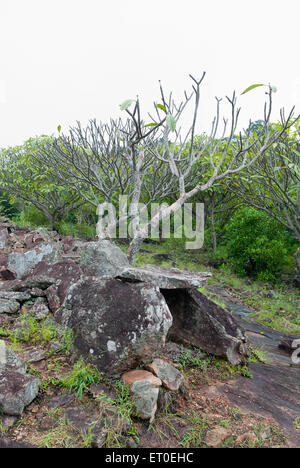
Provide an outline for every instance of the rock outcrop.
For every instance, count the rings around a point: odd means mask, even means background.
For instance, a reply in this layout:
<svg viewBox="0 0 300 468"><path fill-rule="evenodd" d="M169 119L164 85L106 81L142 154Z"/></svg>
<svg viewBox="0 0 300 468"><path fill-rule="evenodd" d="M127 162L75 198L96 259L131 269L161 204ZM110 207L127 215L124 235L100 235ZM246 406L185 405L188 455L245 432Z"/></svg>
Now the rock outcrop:
<svg viewBox="0 0 300 468"><path fill-rule="evenodd" d="M73 349L75 355L86 358L107 372L122 372L138 365L148 363L158 357L168 333L178 339L195 345L210 353L225 357L233 364L245 363L249 354L246 344L246 339L242 329L230 314L197 291L206 281L210 274L149 265L142 268L136 268L129 265L126 255L112 241L86 242L66 237L61 239L57 234L42 230L30 231L26 228L16 228L5 220L0 226L2 249L0 253L0 303L0 315L5 318L28 310L26 300L30 306L28 311L40 321L52 314L60 324L72 328L75 338Z"/></svg>
<svg viewBox="0 0 300 468"><path fill-rule="evenodd" d="M80 256L78 262L81 268L84 272L86 276L109 277L115 277L123 267L129 267L130 265L126 256L119 247L118 247L109 240L102 240L98 242L91 242L83 244L79 250Z"/></svg>
<svg viewBox="0 0 300 468"><path fill-rule="evenodd" d="M72 351L78 356L86 358L97 366L100 370L110 373L116 373L128 370L151 360L156 353L163 347L169 329L172 324L172 317L165 300L158 287L150 283L141 283L135 284L123 282L112 278L108 279L91 277L82 279L69 288L64 304L55 314L56 320L61 324L69 327L73 330L75 338Z"/></svg>
<svg viewBox="0 0 300 468"><path fill-rule="evenodd" d="M203 287L207 280L211 275L211 273L200 273L174 268L162 267L154 265L147 265L144 267L139 268L131 267L125 267L118 273L118 277L123 278L129 281L138 282L152 282L161 289L175 289L198 288Z"/></svg>
<svg viewBox="0 0 300 468"><path fill-rule="evenodd" d="M247 340L244 332L232 315L227 311L210 300L204 295L196 290L181 290L161 290L164 296L171 312L173 319L173 324L169 331L170 336L178 340L195 345L209 353L219 356L225 357L231 364L236 365L247 362L250 352L247 346Z"/></svg>

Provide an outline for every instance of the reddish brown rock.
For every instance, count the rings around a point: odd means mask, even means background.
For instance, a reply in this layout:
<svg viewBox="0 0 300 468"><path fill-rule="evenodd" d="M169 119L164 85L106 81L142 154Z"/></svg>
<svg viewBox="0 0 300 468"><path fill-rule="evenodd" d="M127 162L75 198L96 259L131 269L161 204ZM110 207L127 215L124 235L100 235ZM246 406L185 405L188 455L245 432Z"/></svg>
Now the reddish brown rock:
<svg viewBox="0 0 300 468"><path fill-rule="evenodd" d="M152 383L155 387L158 387L162 385L162 381L158 378L154 376L151 372L144 370L134 370L126 372L122 376L122 380L125 386L130 386L135 382L143 380L147 380Z"/></svg>
<svg viewBox="0 0 300 468"><path fill-rule="evenodd" d="M79 280L82 275L82 271L78 265L70 261L66 261L58 262L52 265L47 264L46 262L42 261L32 269L28 275L23 279L27 279L32 282L37 277L41 277L48 278L49 281L48 288L53 285L55 286L45 295L50 297L51 305L51 310L57 310L57 301L59 298L59 305L62 304L65 298L66 292L71 285ZM56 286L57 290L54 290Z"/></svg>
<svg viewBox="0 0 300 468"><path fill-rule="evenodd" d="M48 305L51 311L54 313L59 309L60 305L61 305L59 296L58 295L58 289L54 284L46 289L45 293L48 303Z"/></svg>
<svg viewBox="0 0 300 468"><path fill-rule="evenodd" d="M3 281L8 281L13 280L17 278L17 274L16 273L13 269L3 266L1 266L0 269L0 280Z"/></svg>
<svg viewBox="0 0 300 468"><path fill-rule="evenodd" d="M123 374L122 379L123 383L130 388L131 395L136 405L137 415L143 419L149 419L151 423L154 419L157 408L157 402L159 393L159 389L162 383L160 379L156 377L150 372L139 370L134 370Z"/></svg>

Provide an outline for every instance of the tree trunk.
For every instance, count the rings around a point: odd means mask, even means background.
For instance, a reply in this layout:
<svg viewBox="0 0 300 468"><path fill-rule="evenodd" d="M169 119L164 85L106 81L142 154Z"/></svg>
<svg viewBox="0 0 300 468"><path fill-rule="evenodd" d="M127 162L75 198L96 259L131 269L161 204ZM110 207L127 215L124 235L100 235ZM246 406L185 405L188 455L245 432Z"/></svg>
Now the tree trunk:
<svg viewBox="0 0 300 468"><path fill-rule="evenodd" d="M214 212L215 204L214 195L213 193L212 199L211 216L211 220L212 238L212 242L213 252L215 253L217 249L217 240L215 227L214 216Z"/></svg>
<svg viewBox="0 0 300 468"><path fill-rule="evenodd" d="M296 268L297 279L300 284L300 246L294 255L295 264Z"/></svg>
<svg viewBox="0 0 300 468"><path fill-rule="evenodd" d="M135 237L131 242L128 249L127 254L128 260L130 264L133 264L136 257L140 249L143 242L144 238L140 237Z"/></svg>

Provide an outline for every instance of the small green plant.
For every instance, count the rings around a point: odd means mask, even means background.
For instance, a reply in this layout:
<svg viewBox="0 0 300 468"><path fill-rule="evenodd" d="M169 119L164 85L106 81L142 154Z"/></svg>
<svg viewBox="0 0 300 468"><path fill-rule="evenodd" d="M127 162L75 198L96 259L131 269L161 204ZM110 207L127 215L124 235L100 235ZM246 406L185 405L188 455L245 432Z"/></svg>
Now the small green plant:
<svg viewBox="0 0 300 468"><path fill-rule="evenodd" d="M76 392L76 397L81 398L85 392L87 392L91 384L98 384L101 380L101 375L97 369L93 365L86 364L82 361L79 361L74 364L73 370L65 377L61 379L57 379L55 383L60 386L67 388L72 392Z"/></svg>
<svg viewBox="0 0 300 468"><path fill-rule="evenodd" d="M267 353L265 351L258 349L253 349L252 347L251 351L251 355L249 359L248 358L248 363L254 362L258 362L267 363L268 361Z"/></svg>
<svg viewBox="0 0 300 468"><path fill-rule="evenodd" d="M189 417L188 415L187 420L192 424L192 428L187 431L186 432L180 444L185 448L201 448L203 445L203 439L205 431L209 425L209 421L203 418L194 412Z"/></svg>
<svg viewBox="0 0 300 468"><path fill-rule="evenodd" d="M57 331L55 325L52 321L45 320L39 321L34 317L29 314L23 314L25 315L21 318L20 325L11 335L12 340L15 344L19 341L36 343L44 345L48 344L51 340L58 337Z"/></svg>
<svg viewBox="0 0 300 468"><path fill-rule="evenodd" d="M174 358L174 362L178 363L181 371L188 368L196 367L202 369L207 368L211 362L211 361L206 354L198 350L196 351L192 350L181 345L180 351L180 355Z"/></svg>

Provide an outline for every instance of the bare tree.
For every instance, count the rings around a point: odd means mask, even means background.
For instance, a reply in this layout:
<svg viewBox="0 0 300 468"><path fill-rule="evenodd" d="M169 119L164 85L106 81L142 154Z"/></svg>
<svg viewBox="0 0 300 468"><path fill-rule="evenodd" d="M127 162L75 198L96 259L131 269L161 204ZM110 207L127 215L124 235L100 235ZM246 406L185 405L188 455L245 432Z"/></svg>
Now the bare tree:
<svg viewBox="0 0 300 468"><path fill-rule="evenodd" d="M231 115L230 119L221 121L220 113L221 99L216 98L216 115L212 123L210 134L196 137L197 121L199 107L201 86L205 72L198 81L191 75L192 89L190 93L184 93L184 99L176 105L171 92L167 98L160 84L160 103L154 103L154 115L149 114L150 124L141 119L140 98L125 101L120 108L127 113L128 119L124 122L120 119L107 125L101 124L91 121L85 130L78 124L76 128L71 129L69 135L61 135L56 141L54 151L44 153L48 164L55 169L57 177L79 192L85 200L95 205L102 201L112 202L118 193L129 195L129 218L135 222L136 227L128 251L128 259L133 262L143 241L147 237L150 228L155 229L161 220L173 214L196 195L206 191L219 181L249 168L292 124L293 108L285 120L282 112L282 129L275 131L271 131L270 119L272 106L272 87L268 85L266 93L268 97L264 107L264 117L262 131L259 137L253 138L252 133L236 134L240 110L237 106L236 93L226 99L230 107ZM146 207L153 201L170 195L174 195L174 201L168 206L162 206L144 226L138 223L140 212L138 203L146 200ZM180 120L191 103L193 103L191 123L188 130L184 135L180 127ZM217 136L221 128L221 137Z"/></svg>
<svg viewBox="0 0 300 468"><path fill-rule="evenodd" d="M178 106L174 101L170 93L168 100L160 86L163 108L167 116L165 121L159 119L160 133L159 143L151 151L155 158L167 164L176 180L178 189L178 198L169 207L163 207L151 219L148 224L137 230L128 250L128 257L132 263L143 241L147 236L150 227L155 227L161 219L174 213L197 194L205 191L212 187L216 182L238 173L252 166L285 132L299 117L292 121L294 107L290 112L286 120L281 110L282 125L280 129L272 132L270 121L272 106L272 87L268 86L267 94L268 99L264 107L264 116L261 134L255 138L251 132L236 134L238 119L240 110L237 106L237 100L235 91L231 98L226 97L231 109L230 121L223 119L222 132L222 138L216 138L220 121L220 99L216 98L217 108L215 117L213 121L210 135L196 143L195 136L200 96L200 87L205 75L204 72L201 79L197 80L190 75L193 82L192 91L190 95L185 94L185 99ZM182 133L178 125L179 120L188 103L193 99L194 103L192 121L188 131L183 138ZM137 135L141 131L140 122L135 121ZM229 124L229 132L224 146L224 139ZM140 114L139 105L136 109L136 114ZM189 151L185 151L189 140ZM134 112L130 117L134 120ZM157 114L159 118L159 113L156 105ZM171 133L175 134L173 139ZM196 175L196 179L192 176Z"/></svg>

